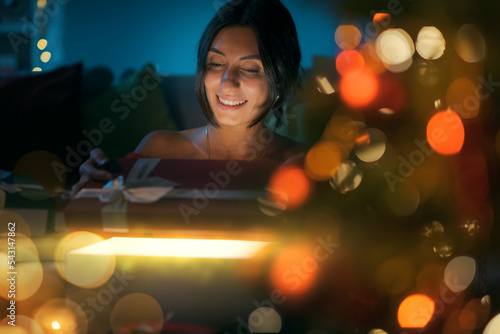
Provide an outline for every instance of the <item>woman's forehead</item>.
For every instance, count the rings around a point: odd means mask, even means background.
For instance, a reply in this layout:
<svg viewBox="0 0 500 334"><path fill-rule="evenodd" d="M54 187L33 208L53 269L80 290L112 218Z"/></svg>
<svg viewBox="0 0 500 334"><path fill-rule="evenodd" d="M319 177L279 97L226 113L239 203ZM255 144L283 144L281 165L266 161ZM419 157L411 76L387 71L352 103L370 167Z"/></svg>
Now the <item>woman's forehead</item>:
<svg viewBox="0 0 500 334"><path fill-rule="evenodd" d="M216 36L212 42L211 49L216 49L225 55L237 53L243 56L252 55L259 55L259 52L257 38L252 29L248 26L230 26L222 29Z"/></svg>

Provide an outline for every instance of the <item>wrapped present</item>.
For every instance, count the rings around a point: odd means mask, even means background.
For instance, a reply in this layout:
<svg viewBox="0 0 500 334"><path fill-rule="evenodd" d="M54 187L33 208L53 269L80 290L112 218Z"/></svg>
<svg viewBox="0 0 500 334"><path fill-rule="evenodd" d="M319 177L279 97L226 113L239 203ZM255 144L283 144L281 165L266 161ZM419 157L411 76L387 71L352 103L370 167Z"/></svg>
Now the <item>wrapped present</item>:
<svg viewBox="0 0 500 334"><path fill-rule="evenodd" d="M265 195L265 189L271 174L279 165L278 161L265 160L257 161L211 160L202 160L136 159L113 159L108 168L113 174L114 179L108 183L91 181L87 184L64 209L66 225L69 230L97 230L101 232L153 233L176 230L217 230L236 231L266 226L269 216L263 213L259 205L259 198Z"/></svg>

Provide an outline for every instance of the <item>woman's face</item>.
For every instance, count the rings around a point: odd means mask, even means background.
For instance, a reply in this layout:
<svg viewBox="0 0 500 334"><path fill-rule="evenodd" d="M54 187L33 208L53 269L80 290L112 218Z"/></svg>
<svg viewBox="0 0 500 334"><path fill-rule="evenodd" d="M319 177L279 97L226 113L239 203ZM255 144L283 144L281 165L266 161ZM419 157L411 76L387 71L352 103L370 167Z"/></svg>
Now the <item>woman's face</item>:
<svg viewBox="0 0 500 334"><path fill-rule="evenodd" d="M217 122L221 125L243 125L248 126L260 113L269 93L269 89L262 62L260 58L256 36L250 27L240 26L233 26L222 29L215 38L207 55L207 69L205 79L205 85L207 97Z"/></svg>

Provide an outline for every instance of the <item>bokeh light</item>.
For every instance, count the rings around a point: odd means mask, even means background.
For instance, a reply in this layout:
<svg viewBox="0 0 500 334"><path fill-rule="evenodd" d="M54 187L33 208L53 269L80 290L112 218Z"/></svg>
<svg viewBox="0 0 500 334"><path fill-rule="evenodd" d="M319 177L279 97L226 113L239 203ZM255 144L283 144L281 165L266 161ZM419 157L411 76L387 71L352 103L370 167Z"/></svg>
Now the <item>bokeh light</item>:
<svg viewBox="0 0 500 334"><path fill-rule="evenodd" d="M454 248L451 242L451 241L444 239L446 240L440 240L435 242L433 249L434 253L441 258L446 258L450 257L453 253L454 252Z"/></svg>
<svg viewBox="0 0 500 334"><path fill-rule="evenodd" d="M406 179L405 182L396 184L393 189L388 189L385 194L385 199L390 210L397 216L408 216L413 214L418 209L420 202L420 193L418 189L411 180Z"/></svg>
<svg viewBox="0 0 500 334"><path fill-rule="evenodd" d="M368 106L375 98L379 88L379 84L376 76L371 71L364 70L364 71L341 78L339 86L341 96L345 103L350 106L356 108L360 108Z"/></svg>
<svg viewBox="0 0 500 334"><path fill-rule="evenodd" d="M336 44L342 49L346 50L353 49L357 47L361 41L362 36L361 33L357 27L353 25L339 25L336 30L334 36Z"/></svg>
<svg viewBox="0 0 500 334"><path fill-rule="evenodd" d="M402 328L423 328L428 324L432 317L434 312L435 306L434 302L428 296L419 294L415 294L407 297L403 300L399 307L398 312L398 322Z"/></svg>
<svg viewBox="0 0 500 334"><path fill-rule="evenodd" d="M364 68L364 59L362 55L358 51L354 50L345 50L340 52L336 58L336 68L338 73L342 76L347 76L360 74Z"/></svg>
<svg viewBox="0 0 500 334"><path fill-rule="evenodd" d="M329 121L326 126L323 132L323 140L337 143L339 148L342 152L342 158L346 158L349 154L353 147L355 142L358 137L360 132L365 128L365 124L362 122L354 120L351 116L345 116L341 114L337 115L334 114Z"/></svg>
<svg viewBox="0 0 500 334"><path fill-rule="evenodd" d="M34 319L40 326L45 333L57 333L57 332L74 334L79 333L87 333L87 321L86 314L82 308L78 304L68 299L56 298L47 301L36 310L34 317ZM58 325L60 329L56 332L54 330Z"/></svg>
<svg viewBox="0 0 500 334"><path fill-rule="evenodd" d="M110 320L113 331L116 334L127 332L127 333L139 331L141 326L147 325L150 333L159 333L162 327L163 321L163 311L160 305L156 299L149 295L144 293L131 293L119 299L112 310Z"/></svg>
<svg viewBox="0 0 500 334"><path fill-rule="evenodd" d="M326 141L320 141L310 148L306 156L305 163L305 169L310 177L316 180L322 181L327 180L335 173L341 162L342 158L341 151L338 146L334 142Z"/></svg>
<svg viewBox="0 0 500 334"><path fill-rule="evenodd" d="M416 46L417 51L421 57L428 60L432 60L440 58L444 53L446 44L443 36L441 32L436 27L432 26L424 26L419 32L417 37Z"/></svg>
<svg viewBox="0 0 500 334"><path fill-rule="evenodd" d="M444 275L444 280L449 289L455 292L460 292L464 290L471 284L474 279L476 272L476 261L472 258L468 256L458 256L449 261L446 267Z"/></svg>
<svg viewBox="0 0 500 334"><path fill-rule="evenodd" d="M297 207L303 204L311 194L311 190L312 184L306 173L302 168L292 166L289 166L276 170L272 175L268 186L271 190L270 194L275 197L271 198L278 203L285 201L289 208ZM284 193L286 197L282 198Z"/></svg>
<svg viewBox="0 0 500 334"><path fill-rule="evenodd" d="M426 238L430 238L435 237L440 235L444 233L444 228L442 224L438 221L431 221L423 226L422 225L421 232L422 237Z"/></svg>
<svg viewBox="0 0 500 334"><path fill-rule="evenodd" d="M46 333L42 329L37 322L25 315L16 314L15 326L9 325L8 322L12 320L6 317L0 321L0 333L5 334L42 334Z"/></svg>
<svg viewBox="0 0 500 334"><path fill-rule="evenodd" d="M34 67L32 70L32 72L40 72L43 70L39 67Z"/></svg>
<svg viewBox="0 0 500 334"><path fill-rule="evenodd" d="M269 307L260 307L255 310L249 315L248 320L249 329L251 333L279 333L282 326L282 322L280 314L274 309Z"/></svg>
<svg viewBox="0 0 500 334"><path fill-rule="evenodd" d="M44 50L47 46L47 40L45 39L41 39L37 42L37 46L40 50Z"/></svg>
<svg viewBox="0 0 500 334"><path fill-rule="evenodd" d="M445 155L453 155L458 153L462 148L465 138L465 132L463 124L458 114L450 109L445 111L440 111L433 115L428 123L426 133L428 142L433 149L440 154Z"/></svg>
<svg viewBox="0 0 500 334"><path fill-rule="evenodd" d="M259 195L257 201L258 199L258 204L259 208L264 214L273 217L282 214L287 208L288 204L288 200L286 192L277 191L266 186L264 193Z"/></svg>
<svg viewBox="0 0 500 334"><path fill-rule="evenodd" d="M58 272L64 279L73 284L86 288L95 288L105 283L111 276L115 269L115 254L109 254L99 255L77 254L72 251L87 246L97 244L105 239L93 233L81 231L70 233L60 240L55 250L54 257L55 266ZM92 270L87 269L92 267Z"/></svg>
<svg viewBox="0 0 500 334"><path fill-rule="evenodd" d="M16 212L6 209L2 209L0 212L0 233L8 233L9 222L15 222L16 233L22 234L28 237L31 237L31 229L29 225L22 215Z"/></svg>
<svg viewBox="0 0 500 334"><path fill-rule="evenodd" d="M270 274L271 283L273 287L282 291L285 295L292 296L301 296L311 289L316 279L318 272L318 262L314 257L313 247L307 243L296 242L284 248L273 261Z"/></svg>
<svg viewBox="0 0 500 334"><path fill-rule="evenodd" d="M45 63L48 63L46 62L50 61L51 57L51 53L47 51L44 51L40 56L40 60Z"/></svg>
<svg viewBox="0 0 500 334"><path fill-rule="evenodd" d="M357 188L360 184L363 178L363 173L362 169L353 162L348 160L341 163L338 169L330 179L330 184L333 189L338 191L343 194L344 194Z"/></svg>
<svg viewBox="0 0 500 334"><path fill-rule="evenodd" d="M415 68L416 75L418 82L424 86L434 86L440 82L443 78L442 69L433 62L430 62L421 60L417 60L414 65L414 70ZM437 107L435 103L436 110L442 107ZM440 100L435 100L438 101Z"/></svg>
<svg viewBox="0 0 500 334"><path fill-rule="evenodd" d="M491 319L485 328L483 334L495 334L500 333L500 314L497 314L496 316Z"/></svg>
<svg viewBox="0 0 500 334"><path fill-rule="evenodd" d="M397 28L395 29L388 29L380 34L376 41L376 51L381 60L391 72L401 72L409 68L412 62L412 57L415 51L415 48L412 39L404 29Z"/></svg>
<svg viewBox="0 0 500 334"><path fill-rule="evenodd" d="M389 21L391 17L389 13L383 12L378 12L373 15L373 22L377 23L381 23L383 21Z"/></svg>
<svg viewBox="0 0 500 334"><path fill-rule="evenodd" d="M454 44L456 51L461 58L466 62L471 63L475 63L483 60L485 56L486 52L486 44L483 36L475 25L471 24L464 24L458 31L454 40Z"/></svg>
<svg viewBox="0 0 500 334"><path fill-rule="evenodd" d="M318 75L315 77L316 83L316 87L319 92L327 95L332 94L336 91L329 79L325 76Z"/></svg>
<svg viewBox="0 0 500 334"><path fill-rule="evenodd" d="M383 262L378 268L375 276L375 280L380 289L386 293L394 296L404 292L413 284L415 269L413 263L407 258L401 256L397 257L394 257Z"/></svg>
<svg viewBox="0 0 500 334"><path fill-rule="evenodd" d="M469 79L465 78L458 78L452 82L448 88L446 98L447 103L450 108L457 111L462 118L472 118L477 116L479 112L481 104L479 97L479 93L475 85Z"/></svg>
<svg viewBox="0 0 500 334"><path fill-rule="evenodd" d="M373 128L368 128L358 136L355 143L354 152L358 158L362 161L369 163L374 162L380 159L383 155L386 149L386 144L387 140L385 134L381 131L377 129Z"/></svg>
<svg viewBox="0 0 500 334"><path fill-rule="evenodd" d="M379 329L373 329L369 331L368 334L388 334L385 330Z"/></svg>

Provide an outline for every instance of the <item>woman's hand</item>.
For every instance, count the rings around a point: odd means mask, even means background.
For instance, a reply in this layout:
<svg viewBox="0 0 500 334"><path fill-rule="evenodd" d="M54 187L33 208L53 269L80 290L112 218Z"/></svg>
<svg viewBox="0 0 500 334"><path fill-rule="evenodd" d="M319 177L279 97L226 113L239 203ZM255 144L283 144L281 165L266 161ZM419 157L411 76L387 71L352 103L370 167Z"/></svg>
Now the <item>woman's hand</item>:
<svg viewBox="0 0 500 334"><path fill-rule="evenodd" d="M108 181L112 179L112 174L104 169L101 169L109 163L109 159L101 148L97 148L93 150L92 149L89 159L84 162L80 167L79 170L81 177L79 181L72 187L71 194L72 199L78 192L89 180Z"/></svg>

